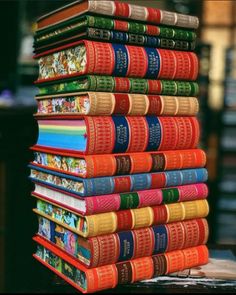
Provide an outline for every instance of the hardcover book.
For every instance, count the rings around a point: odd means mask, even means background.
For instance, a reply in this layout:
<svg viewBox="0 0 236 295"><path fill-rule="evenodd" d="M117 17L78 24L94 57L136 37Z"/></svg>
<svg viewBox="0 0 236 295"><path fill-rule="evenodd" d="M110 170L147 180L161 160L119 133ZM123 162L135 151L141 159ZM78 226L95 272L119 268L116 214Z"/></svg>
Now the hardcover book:
<svg viewBox="0 0 236 295"><path fill-rule="evenodd" d="M82 115L92 115L101 116L118 115L141 116L147 115L164 116L193 116L197 115L199 108L198 98L194 97L167 96L136 94L113 93L101 92L82 92L80 93L69 93L61 95L60 94L36 97L38 107L36 116L58 116L59 119L61 115L75 116Z"/></svg>
<svg viewBox="0 0 236 295"><path fill-rule="evenodd" d="M207 242L209 233L208 224L205 218L195 219L154 226L111 234L88 238L83 238L69 230L44 217L38 215L38 234L71 255L87 268L91 268L104 265L116 263L122 261L173 251L201 245Z"/></svg>
<svg viewBox="0 0 236 295"><path fill-rule="evenodd" d="M88 269L80 263L73 257L41 237L35 235L34 240L38 246L34 257L40 262L66 281L78 290L84 293L90 293L112 288L113 288L120 284L135 283L133 282L144 280L182 270L207 263L209 258L208 250L206 246L202 245L194 247L190 247L182 250L176 250L161 254L139 258L131 260Z"/></svg>
<svg viewBox="0 0 236 295"><path fill-rule="evenodd" d="M37 208L33 209L36 214L46 218L83 237L90 237L124 231L134 229L149 227L153 225L157 225L198 218L205 218L209 212L209 208L207 200L203 199L191 201L180 202L141 208L116 211L85 216L81 215L76 209L68 209L67 206L59 206L53 201L47 201L41 197L35 196L37 200Z"/></svg>
<svg viewBox="0 0 236 295"><path fill-rule="evenodd" d="M156 37L123 32L121 31L114 31L105 29L91 28L86 28L80 32L69 37L62 36L63 39L57 37L45 42L36 43L35 46L34 53L37 54L42 53L48 50L53 49L65 45L69 43L74 42L81 40L97 40L103 42L108 42L126 44L159 48L171 49L187 51L194 51L196 43L195 41L189 42L191 41L169 39Z"/></svg>
<svg viewBox="0 0 236 295"><path fill-rule="evenodd" d="M197 96L199 92L199 88L197 82L188 81L166 80L157 80L136 78L122 77L117 77L97 75L86 75L82 76L64 80L65 79L54 81L37 84L37 86L39 89L39 94L35 97L40 99L41 96L56 94L76 93L80 91L87 91L110 92L132 93L143 94L159 94L163 95L184 96Z"/></svg>
<svg viewBox="0 0 236 295"><path fill-rule="evenodd" d="M208 178L207 170L204 168L187 169L170 171L163 172L145 173L117 176L104 177L88 178L86 179L46 169L30 164L29 167L31 169L29 178L35 183L44 184L54 188L80 196L88 196L110 194L124 192L129 192L176 186L188 184L192 184L206 182Z"/></svg>
<svg viewBox="0 0 236 295"><path fill-rule="evenodd" d="M208 187L203 183L173 187L172 188L143 190L135 192L119 193L86 197L79 197L77 194L67 193L65 191L41 184L35 182L35 188L32 195L46 200L50 202L51 201L61 206L65 206L71 210L75 209L83 215L88 215L100 213L145 207L178 202L188 201L207 198L208 194Z"/></svg>
<svg viewBox="0 0 236 295"><path fill-rule="evenodd" d="M200 132L199 123L196 117L142 116L80 116L76 119L67 119L67 117L60 116L57 120L49 117L37 119L39 129L37 143L36 145L40 147L52 148L59 151L68 151L87 154L106 154L117 153L171 150L179 150L196 148L199 141Z"/></svg>
<svg viewBox="0 0 236 295"><path fill-rule="evenodd" d="M192 81L196 80L198 73L198 60L197 56L194 52L186 51L182 51L127 45L116 43L110 43L82 40L40 53L33 57L38 59L39 69L39 75L37 83L48 81L52 81L64 78L68 78L88 74L97 74L113 76L146 78L151 79L187 80Z"/></svg>
<svg viewBox="0 0 236 295"><path fill-rule="evenodd" d="M30 147L34 152L34 158L31 163L42 168L84 178L91 178L95 177L119 175L133 174L164 171L169 170L175 170L193 168L203 168L206 164L206 155L204 151L200 149L178 150L173 150L157 152L126 153L94 155L86 155L69 152L63 152L49 148L40 148L37 146Z"/></svg>
<svg viewBox="0 0 236 295"><path fill-rule="evenodd" d="M101 15L112 16L116 18L136 20L147 23L160 24L171 26L175 26L180 27L198 29L199 21L197 17L163 10L154 8L124 3L117 1L99 1L79 0L68 5L64 6L45 15L37 19L37 23L38 31L52 26L57 25L63 22L74 18L78 16L83 14L90 13L97 15Z"/></svg>

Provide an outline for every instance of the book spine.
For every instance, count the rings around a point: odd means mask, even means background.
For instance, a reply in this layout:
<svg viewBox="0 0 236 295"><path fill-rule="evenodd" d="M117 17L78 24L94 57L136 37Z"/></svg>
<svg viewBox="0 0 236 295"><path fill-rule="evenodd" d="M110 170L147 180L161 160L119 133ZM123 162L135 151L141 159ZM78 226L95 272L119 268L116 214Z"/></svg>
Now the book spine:
<svg viewBox="0 0 236 295"><path fill-rule="evenodd" d="M65 82L61 81L50 85L42 85L38 84L39 90L39 95L43 95L68 92L82 91L113 92L131 93L146 94L159 94L163 95L186 96L197 96L199 92L198 84L196 82L186 81L157 80L151 80L136 78L120 77L100 76L96 76L88 75L84 81L76 80L69 82Z"/></svg>
<svg viewBox="0 0 236 295"><path fill-rule="evenodd" d="M154 189L166 187L176 186L195 183L204 182L207 180L207 171L203 168L199 168L198 169L178 170L174 171L160 172L154 173L140 174L121 176L105 177L88 179L84 180L84 195L89 196L93 196L97 195L117 193L139 191L139 190Z"/></svg>
<svg viewBox="0 0 236 295"><path fill-rule="evenodd" d="M160 116L164 115L171 116L195 116L199 110L199 104L197 98L193 97L171 96L146 95L142 94L109 93L105 92L89 92L85 95L77 96L55 97L38 100L38 106L37 115L42 115L46 114L55 115L61 114L78 115L91 115L108 116L113 114L116 115L125 115L136 116L153 115Z"/></svg>
<svg viewBox="0 0 236 295"><path fill-rule="evenodd" d="M165 170L175 170L180 169L204 167L206 163L206 156L204 150L193 150L185 150L167 151L151 153L135 153L119 155L92 155L86 156L87 172L87 178L105 176L109 174L114 175L121 175L139 173L164 171Z"/></svg>
<svg viewBox="0 0 236 295"><path fill-rule="evenodd" d="M133 192L142 190L172 187L189 184L194 184L204 182L208 179L207 169L203 168L190 169L162 172L148 173L120 176L106 177L102 177L86 179L78 179L74 177L54 171L47 171L46 169L33 165L28 165L31 170L30 179L37 183L42 183L51 187L80 196L90 196L103 195L115 193ZM182 194L183 199L187 197Z"/></svg>
<svg viewBox="0 0 236 295"><path fill-rule="evenodd" d="M194 117L160 117L148 116L144 117L132 116L94 117L90 116L85 118L88 133L86 154L101 154L114 153L135 152L139 152L161 150L176 150L196 148L200 134L198 120Z"/></svg>
<svg viewBox="0 0 236 295"><path fill-rule="evenodd" d="M97 28L87 28L87 35L89 39L116 43L120 43L137 45L151 47L171 49L178 50L189 51L193 51L195 48L195 42L191 42L183 40L176 40L172 39L160 38L153 36L149 36L131 33L128 33L120 31L114 31Z"/></svg>
<svg viewBox="0 0 236 295"><path fill-rule="evenodd" d="M105 212L122 210L139 208L149 206L153 206L163 204L173 203L177 202L188 201L206 198L208 194L208 190L206 184L202 183L197 184L180 186L173 188L160 189L146 190L142 190L135 192L127 192L118 194L93 196L86 198L86 211L88 215ZM114 200L111 202L110 200Z"/></svg>
<svg viewBox="0 0 236 295"><path fill-rule="evenodd" d="M209 212L209 208L207 200L199 200L175 203L171 204L162 205L151 207L147 207L135 209L125 210L116 212L91 215L86 217L88 225L88 235L86 235L90 237L114 232L140 228L144 227L148 227L152 225L156 225L166 223L170 223L190 219L199 218L203 218L207 216ZM127 223L122 220L122 218L127 219ZM188 210L191 210L190 214Z"/></svg>
<svg viewBox="0 0 236 295"><path fill-rule="evenodd" d="M113 43L98 42L85 40L82 44L72 45L75 47L56 49L60 52L46 52L35 56L39 61L39 75L37 83L41 83L46 81L50 81L87 74L91 74L127 77L134 77L153 79L187 80L192 81L196 80L198 73L198 59L196 53L189 51L182 51L163 49L148 47L143 47Z"/></svg>
<svg viewBox="0 0 236 295"><path fill-rule="evenodd" d="M171 26L175 26L180 27L198 29L199 21L197 17L167 11L154 8L144 7L126 3L121 3L117 1L106 3L109 1L89 1L89 11L95 13L99 14L112 15L115 17L127 18L140 21L143 21L156 24L161 24Z"/></svg>
<svg viewBox="0 0 236 295"><path fill-rule="evenodd" d="M181 28L162 26L158 26L147 24L123 20L113 19L109 19L101 17L95 16L88 16L88 26L91 27L103 29L120 31L125 32L136 34L156 36L163 38L171 39L188 41L192 41L196 40L196 34L194 30L180 29Z"/></svg>

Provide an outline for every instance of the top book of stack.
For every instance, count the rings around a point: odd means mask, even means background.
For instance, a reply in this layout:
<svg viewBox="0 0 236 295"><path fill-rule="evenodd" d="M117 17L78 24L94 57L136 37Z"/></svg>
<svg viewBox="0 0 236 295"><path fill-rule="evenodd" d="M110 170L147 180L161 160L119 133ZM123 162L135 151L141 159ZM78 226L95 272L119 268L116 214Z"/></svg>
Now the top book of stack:
<svg viewBox="0 0 236 295"><path fill-rule="evenodd" d="M37 24L38 30L42 30L53 26L61 23L68 20L87 13L91 14L100 15L111 16L115 18L125 19L129 19L143 22L153 24L160 24L169 26L173 26L185 28L197 29L199 25L199 21L197 17L188 15L180 14L159 9L141 6L113 1L101 1L79 0L63 7L59 9L53 11L41 17L37 20Z"/></svg>

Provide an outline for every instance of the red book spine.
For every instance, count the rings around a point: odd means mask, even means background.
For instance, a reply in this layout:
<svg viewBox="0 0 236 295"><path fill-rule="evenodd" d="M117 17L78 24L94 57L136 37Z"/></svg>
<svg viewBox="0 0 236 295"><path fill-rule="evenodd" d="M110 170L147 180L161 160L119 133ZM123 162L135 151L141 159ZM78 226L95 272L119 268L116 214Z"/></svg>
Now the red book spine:
<svg viewBox="0 0 236 295"><path fill-rule="evenodd" d="M115 43L109 43L84 40L86 41L77 41L73 43L65 45L55 49L51 49L34 56L37 59L43 57L39 61L40 68L39 79L35 82L39 83L72 77L80 76L86 74L91 74L128 77L135 77L153 79L187 80L192 81L196 80L198 73L198 59L195 53L189 52L155 48L126 45ZM51 71L52 66L58 63L63 58L64 60L64 68L63 75L60 70ZM85 54L82 49L80 54L74 56L72 61L65 52L71 50L71 56L78 49L84 48L80 46L85 46ZM83 58L85 64L80 65ZM50 59L49 65L46 59Z"/></svg>

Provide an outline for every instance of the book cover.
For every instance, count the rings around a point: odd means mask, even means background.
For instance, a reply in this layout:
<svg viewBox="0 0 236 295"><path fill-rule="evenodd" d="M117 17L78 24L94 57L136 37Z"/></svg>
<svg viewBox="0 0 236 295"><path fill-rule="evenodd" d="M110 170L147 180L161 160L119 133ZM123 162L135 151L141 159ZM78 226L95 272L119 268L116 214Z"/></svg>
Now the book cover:
<svg viewBox="0 0 236 295"><path fill-rule="evenodd" d="M164 116L196 116L199 110L199 105L197 97L167 96L152 95L138 94L111 93L105 92L82 92L80 93L69 93L61 95L59 94L36 97L38 107L35 116L56 116L60 119L60 115L72 116L87 115L103 116L116 115L143 116L147 115Z"/></svg>
<svg viewBox="0 0 236 295"><path fill-rule="evenodd" d="M38 244L36 252L33 256L40 262L66 281L78 290L84 293L90 293L112 288L116 287L119 284L132 283L177 271L196 266L206 264L208 261L209 254L206 246L202 245L194 247L190 247L182 250L176 250L161 254L139 258L114 264L111 264L90 269L85 267L70 255L38 236L37 236L32 239Z"/></svg>
<svg viewBox="0 0 236 295"><path fill-rule="evenodd" d="M192 81L196 80L198 73L198 57L194 52L188 51L182 51L127 45L116 43L108 43L93 41L83 40L61 46L55 49L51 49L42 53L35 55L34 58L38 60L39 70L39 76L36 84L47 81L53 81L64 78L74 77L87 74L91 74L126 77L133 77L153 79L186 80Z"/></svg>
<svg viewBox="0 0 236 295"><path fill-rule="evenodd" d="M46 218L83 237L90 237L124 231L134 229L149 227L153 225L157 225L169 223L191 219L204 218L208 215L209 211L208 203L206 199L173 203L141 208L116 211L85 216L81 215L76 209L68 209L67 206L58 206L55 202L46 200L41 197L35 196L37 200L37 207L33 210L36 214Z"/></svg>
<svg viewBox="0 0 236 295"><path fill-rule="evenodd" d="M36 145L42 147L53 148L59 151L65 151L78 152L86 154L107 154L116 153L135 152L190 149L196 148L199 141L200 133L199 123L197 117L143 116L79 116L77 119L73 118L69 119L65 116L61 115L60 119L56 119L52 117L40 118L37 120L39 131Z"/></svg>
<svg viewBox="0 0 236 295"><path fill-rule="evenodd" d="M30 148L34 153L34 158L31 163L42 168L85 178L89 178L107 176L132 174L164 171L169 170L175 170L193 168L203 168L206 164L206 153L200 149L178 150L173 150L157 152L125 153L113 154L91 155L86 155L69 152L64 152L48 148L39 148L37 145Z"/></svg>
<svg viewBox="0 0 236 295"><path fill-rule="evenodd" d="M37 234L48 240L54 245L71 255L87 268L91 268L104 265L116 263L122 261L173 251L201 245L207 242L209 233L208 224L206 219L195 219L158 225L147 228L136 229L131 231L125 231L117 233L93 237L87 239L82 237L46 218L38 215L38 230Z"/></svg>
<svg viewBox="0 0 236 295"><path fill-rule="evenodd" d="M194 184L204 182L208 179L208 174L205 168L188 169L168 171L164 172L144 173L128 175L91 178L86 179L46 169L30 164L29 167L31 169L29 178L35 183L44 184L54 188L80 196L88 196L126 192L130 192L142 190L161 188L190 184Z"/></svg>
<svg viewBox="0 0 236 295"><path fill-rule="evenodd" d="M83 215L88 215L100 213L145 207L178 202L189 201L208 198L208 190L207 185L203 183L173 187L172 188L143 190L135 192L119 193L86 197L80 197L76 194L68 193L62 190L42 184L36 182L34 191L31 193L33 195L46 200L51 201L61 206L65 206L69 209L73 210L75 209Z"/></svg>
<svg viewBox="0 0 236 295"><path fill-rule="evenodd" d="M199 25L199 21L197 17L158 9L154 8L136 5L125 3L118 1L98 1L80 0L67 5L62 7L38 18L37 23L38 31L63 22L83 14L88 13L93 13L97 15L105 15L112 16L115 18L128 19L141 21L146 23L157 24L180 27L197 29Z"/></svg>
<svg viewBox="0 0 236 295"><path fill-rule="evenodd" d="M35 97L40 99L41 96L56 94L75 93L82 91L112 92L130 93L145 94L159 94L163 95L184 96L191 96L196 97L199 92L199 88L196 82L189 81L167 80L159 80L135 78L123 77L117 77L97 75L82 75L82 76L64 80L65 79L54 81L37 84L39 90L39 94Z"/></svg>
<svg viewBox="0 0 236 295"><path fill-rule="evenodd" d="M65 45L69 43L74 42L81 40L97 40L102 42L106 42L127 44L150 47L170 49L188 51L193 51L195 48L196 42L194 41L176 40L138 34L124 32L90 27L91 28L85 28L79 32L73 34L69 36L66 34L60 37L56 33L52 41L50 37L50 39L43 42L34 42L34 53L39 54L51 49L53 49Z"/></svg>

